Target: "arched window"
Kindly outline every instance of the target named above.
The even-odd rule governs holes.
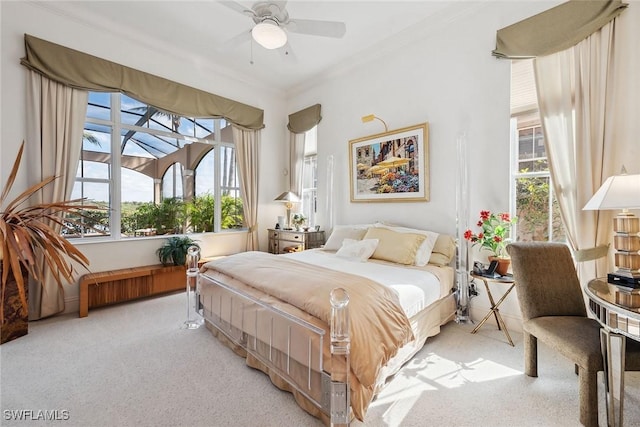
[[[186,171],[179,162],[178,162],[171,165],[166,171],[162,178],[162,198],[176,198],[183,199],[184,192],[183,189],[184,184],[183,179],[183,173]]]
[[[225,119],[183,117],[163,111],[122,94],[90,92],[84,131],[82,151],[72,198],[84,197],[93,204],[99,204],[108,209],[90,213],[92,224],[105,233],[97,233],[89,226],[68,237],[109,236],[114,239],[168,233],[215,231],[243,227],[243,214],[236,167],[235,151],[230,124]],[[206,194],[211,198],[211,204],[215,205],[214,216],[207,226],[193,226],[189,214],[197,211],[196,204],[203,205],[198,198]]]

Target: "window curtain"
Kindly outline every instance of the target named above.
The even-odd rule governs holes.
[[[51,80],[33,71],[29,71],[27,81],[27,131],[26,156],[29,169],[30,186],[52,176],[60,177],[34,196],[36,204],[70,199],[73,188],[82,144],[82,138],[88,98],[88,94],[85,90],[74,89]],[[34,320],[56,314],[64,310],[64,289],[56,284],[51,272],[46,272],[42,282],[29,281],[29,319]],[[50,222],[51,226],[60,231],[59,225]]]
[[[321,104],[316,104],[289,115],[289,122],[287,126],[289,133],[289,190],[301,197],[303,182],[302,184],[303,174],[305,137],[305,133],[317,125],[321,120]]]
[[[615,140],[607,125],[612,122],[617,108],[610,95],[613,57],[613,43],[616,21],[614,20],[572,48],[533,60],[538,98],[551,174],[563,221],[571,247],[577,252],[606,247],[611,237],[611,213],[607,211],[581,211],[583,207],[607,177],[620,173],[606,157],[620,142]],[[601,258],[592,262],[582,262],[578,264],[580,278],[602,277],[613,268],[611,259]]]
[[[611,213],[605,211],[587,212],[581,209],[608,176],[619,173],[620,164],[615,162],[632,152],[631,143],[617,137],[614,125],[617,114],[621,116],[623,106],[631,95],[619,86],[633,82],[631,76],[613,78],[616,69],[624,63],[614,55],[614,42],[620,21],[625,15],[621,14],[628,6],[619,0],[601,1],[577,1],[573,0],[498,31],[493,55],[502,58],[533,58],[537,95],[550,171],[569,242],[579,260],[592,260],[592,253],[603,253],[611,238]],[[580,262],[578,267],[581,278],[600,277],[612,269],[613,260],[611,256],[592,262]]]
[[[21,59],[21,64],[30,70],[31,79],[28,84],[28,144],[27,157],[31,166],[35,169],[30,175],[37,179],[54,174],[72,177],[58,180],[60,186],[64,180],[65,188],[53,190],[46,196],[61,200],[69,197],[79,158],[88,96],[86,90],[113,92],[119,91],[168,112],[189,117],[223,117],[234,125],[259,132],[263,127],[263,110],[193,88],[24,34],[26,56]],[[61,289],[52,289],[47,280],[41,290],[30,284],[30,317],[35,319],[57,313],[64,309],[64,297]],[[244,202],[245,218],[250,231],[248,248],[257,247],[256,227],[257,185],[252,181],[242,184]],[[252,146],[259,144],[259,133],[249,134],[238,139],[237,144],[250,146],[254,148],[240,147],[246,151],[245,175],[241,175],[241,180],[257,177],[257,148]],[[73,91],[68,100],[62,95],[69,90]],[[42,84],[37,85],[33,76],[40,76]]]
[[[492,54],[496,57],[514,59],[533,58],[552,54],[572,47],[601,28],[621,13],[628,5],[619,0],[597,1],[572,0],[519,22],[499,30],[496,37],[496,47]]]
[[[259,130],[253,130],[243,129],[234,125],[233,128],[233,137],[236,150],[236,154],[240,179],[240,188],[243,201],[244,220],[245,224],[248,228],[247,245],[246,251],[258,250],[259,246],[258,241],[258,225],[257,221],[258,215],[258,200],[259,158],[259,153],[261,133]]]
[[[305,133],[297,133],[289,132],[290,157],[289,158],[289,190],[302,198],[304,157],[305,137]]]
[[[153,75],[28,35],[24,35],[26,56],[20,60],[22,65],[66,86],[95,91],[110,92],[121,92],[148,104],[174,114],[197,118],[212,117],[222,117],[234,124],[250,129],[263,129],[263,110]]]

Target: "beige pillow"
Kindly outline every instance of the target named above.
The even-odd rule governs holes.
[[[375,227],[389,229],[401,233],[411,233],[423,235],[426,237],[416,253],[414,264],[417,266],[424,266],[428,263],[432,253],[433,247],[438,237],[438,233],[430,231],[397,226],[391,226],[379,223],[375,223]]]
[[[441,266],[449,265],[455,254],[456,247],[454,238],[452,236],[444,234],[440,234],[437,239],[433,248],[429,261],[429,263]]]
[[[389,229],[372,227],[365,234],[364,239],[379,239],[378,245],[371,258],[393,262],[401,264],[411,265],[415,263],[416,253],[426,237],[425,235],[410,233],[400,233]]]

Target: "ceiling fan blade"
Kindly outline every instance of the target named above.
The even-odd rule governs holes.
[[[255,12],[251,9],[246,7],[241,4],[234,1],[220,1],[217,3],[219,3],[235,11],[244,15],[252,17],[255,16]]]
[[[219,45],[217,49],[222,52],[227,52],[232,50],[244,43],[251,40],[251,30],[246,30],[231,38]]]
[[[272,1],[268,1],[268,3],[271,3],[276,5],[281,11],[285,9],[287,2],[286,0],[277,1],[275,0],[270,0]]]
[[[303,19],[290,19],[286,26],[287,30],[296,33],[314,35],[319,36],[339,38],[343,37],[346,32],[346,26],[344,22],[330,21],[309,20]]]

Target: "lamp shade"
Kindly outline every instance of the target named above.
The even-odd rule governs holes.
[[[289,191],[285,191],[273,200],[277,201],[295,203],[300,202],[300,198],[294,193]]]
[[[584,207],[583,210],[606,210],[629,209],[640,209],[640,174],[622,174],[609,177],[592,197]]]
[[[254,26],[251,32],[253,39],[262,46],[267,49],[276,49],[285,45],[287,41],[287,37],[286,33],[278,24],[278,23],[271,19],[266,19]]]

